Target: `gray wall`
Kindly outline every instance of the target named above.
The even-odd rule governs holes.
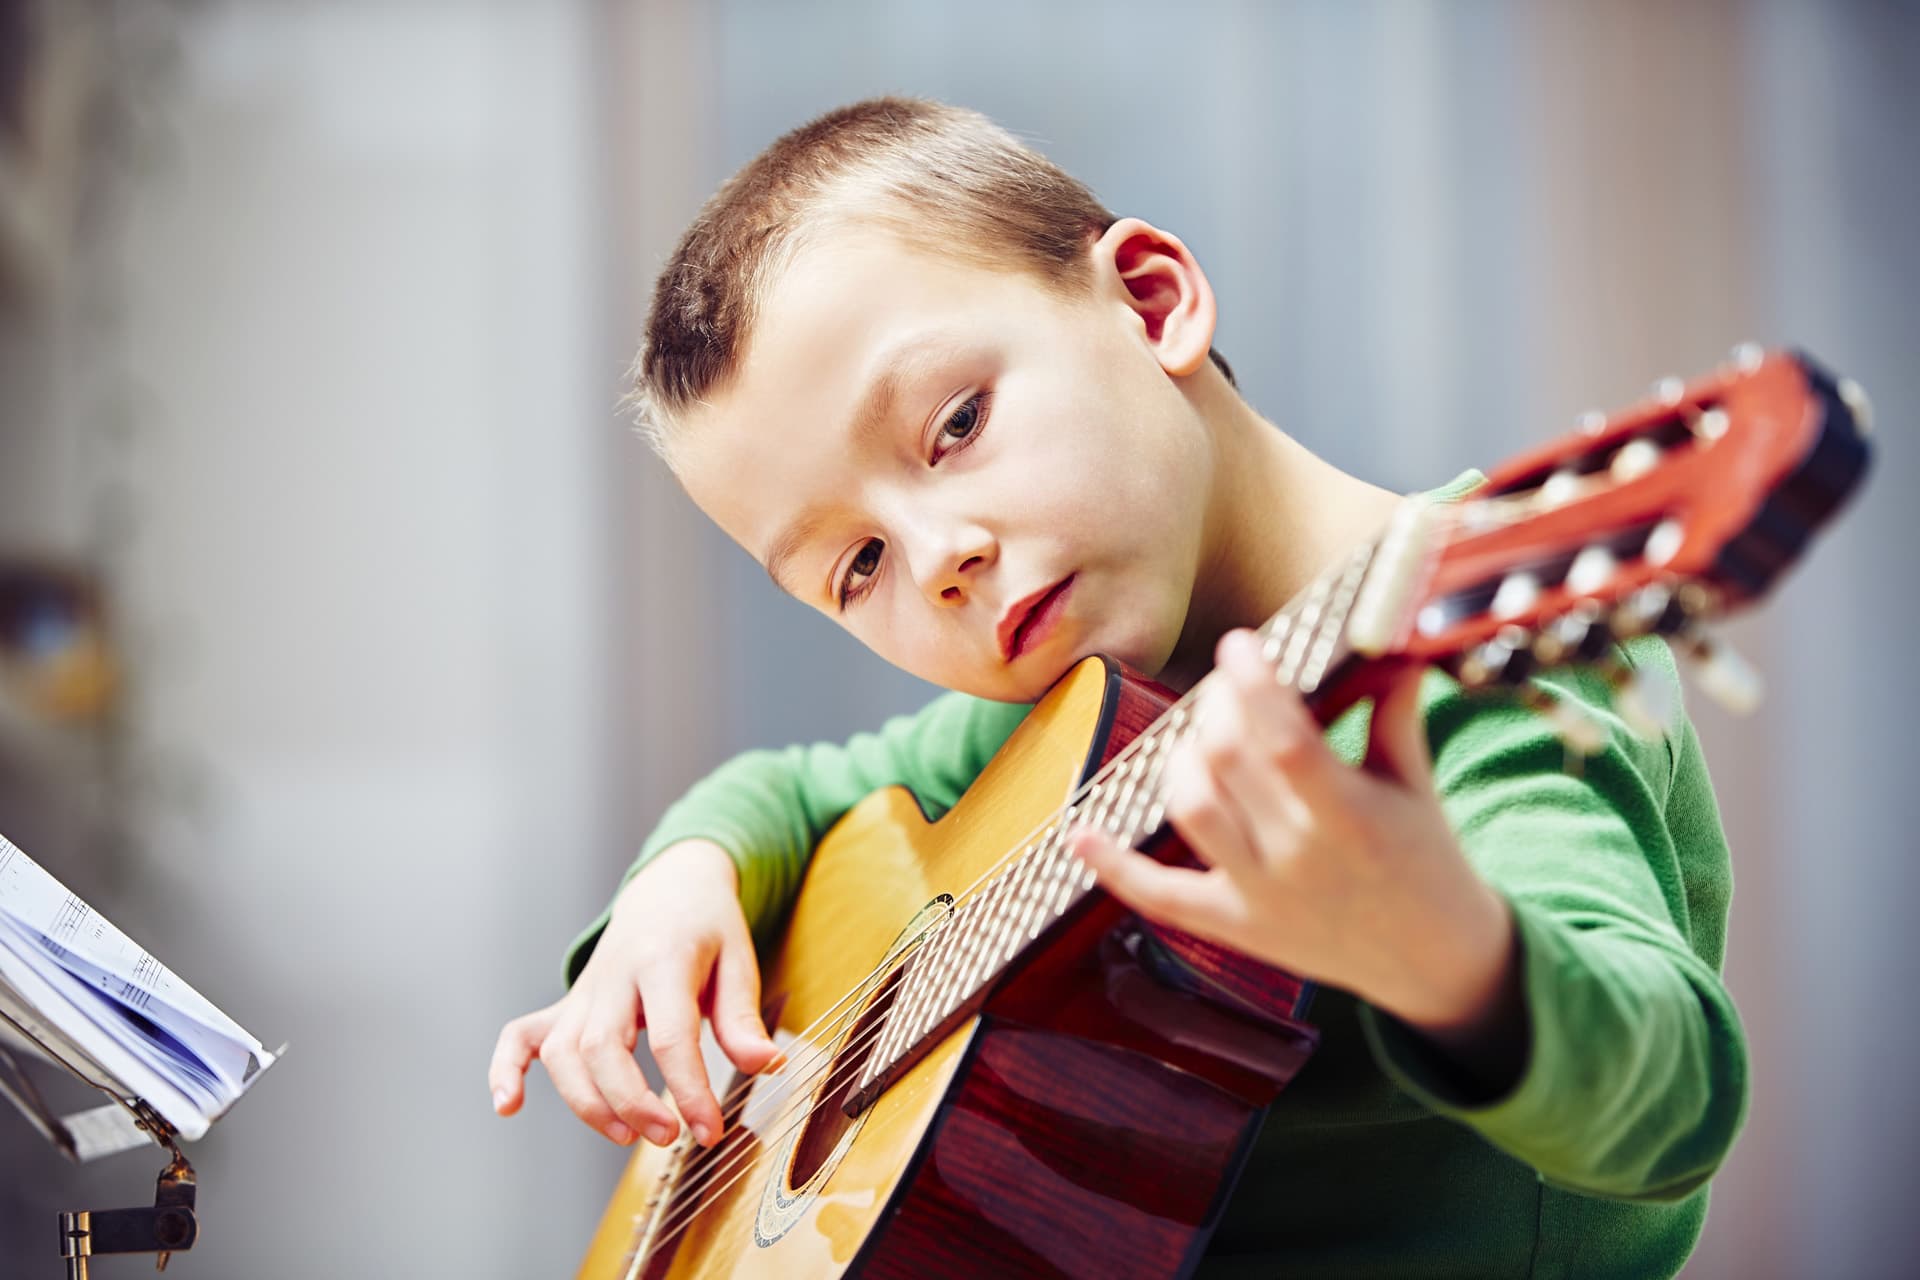
[[[620,1161],[536,1084],[527,1115],[501,1123],[485,1111],[484,1061],[499,1021],[554,996],[558,950],[597,904],[660,804],[732,749],[862,728],[927,694],[769,587],[759,569],[705,526],[611,413],[653,269],[701,197],[775,133],[826,107],[880,90],[928,93],[983,108],[1094,184],[1111,206],[1168,224],[1191,243],[1221,294],[1221,344],[1259,408],[1337,463],[1397,488],[1423,487],[1542,439],[1589,405],[1623,403],[1660,373],[1702,370],[1738,339],[1801,343],[1867,384],[1881,406],[1880,463],[1869,495],[1740,639],[1771,671],[1773,700],[1745,724],[1695,702],[1734,842],[1739,881],[1729,973],[1755,1041],[1755,1113],[1723,1176],[1694,1275],[1881,1275],[1914,1250],[1915,1106],[1898,1073],[1914,1057],[1905,904],[1915,898],[1913,795],[1899,771],[1916,678],[1898,650],[1912,629],[1914,326],[1920,25],[1911,6],[1787,5],[932,3],[292,4],[187,9],[160,149],[131,186],[100,286],[141,393],[129,449],[109,465],[69,446],[86,406],[58,394],[0,450],[11,525],[79,543],[73,509],[107,473],[125,473],[140,531],[114,575],[137,632],[135,725],[192,783],[190,805],[159,795],[118,913],[245,1022],[294,1051],[198,1152],[208,1235],[182,1273],[552,1275],[572,1265]],[[7,1166],[14,1200],[138,1197],[152,1170],[131,1158],[56,1182]],[[43,1258],[40,1236],[0,1243],[0,1259]]]

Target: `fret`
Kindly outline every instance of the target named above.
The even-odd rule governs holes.
[[[903,1020],[905,1043],[902,1050],[917,1042],[939,1019],[938,1011],[957,980],[959,971],[965,965],[967,948],[971,935],[972,910],[969,905],[956,912],[950,924],[950,939],[941,956],[939,965],[930,973],[907,1018]]]
[[[1151,738],[1141,742],[1141,748],[1132,755],[1122,772],[1123,792],[1117,831],[1119,839],[1129,846],[1136,845],[1144,833],[1141,822],[1151,799],[1146,777],[1153,751]]]
[[[1035,872],[1028,882],[1029,905],[1022,915],[1022,931],[1028,940],[1036,939],[1048,923],[1046,904],[1049,899],[1048,878],[1053,866],[1052,859],[1054,849],[1064,830],[1064,822],[1056,822],[1035,858]]]
[[[961,970],[958,993],[962,999],[977,987],[987,971],[990,953],[986,943],[993,921],[993,893],[1004,888],[1006,881],[1003,876],[994,880],[978,901],[974,930],[974,944]]]
[[[1264,637],[1263,656],[1270,665],[1278,665],[1285,642],[1295,620],[1290,612],[1283,610],[1262,627],[1260,632]]]
[[[869,1059],[868,1080],[876,1077],[883,1066],[901,1053],[918,1038],[917,1023],[932,986],[943,971],[947,950],[952,944],[955,915],[950,917],[920,952],[917,962],[910,964],[902,978],[901,987],[886,1018],[886,1027],[875,1050]]]
[[[1014,941],[1018,933],[1016,925],[1022,912],[1025,876],[1029,873],[1030,860],[1024,853],[1005,877],[1008,885],[1006,910],[1000,912],[989,938],[989,954],[993,956],[996,967],[1011,957],[1018,949]]]
[[[1060,864],[1056,876],[1056,888],[1048,903],[1050,915],[1056,919],[1069,908],[1078,895],[1078,870],[1081,864],[1062,845],[1056,856]]]
[[[1307,667],[1300,677],[1298,686],[1304,694],[1315,690],[1324,676],[1337,644],[1344,632],[1351,608],[1365,578],[1367,569],[1371,561],[1373,548],[1370,544],[1359,549],[1351,558],[1334,589],[1307,662]]]
[[[956,956],[941,975],[940,981],[931,988],[928,999],[916,1021],[923,1024],[915,1033],[915,1039],[924,1034],[926,1029],[938,1024],[946,1009],[950,1008],[954,994],[959,988],[962,974],[968,962],[964,942],[956,943]],[[964,912],[967,920],[960,926],[968,931],[966,935],[970,940],[972,913]]]
[[[1291,635],[1276,677],[1284,684],[1293,687],[1332,587],[1331,581],[1323,575],[1314,581],[1309,590]]]

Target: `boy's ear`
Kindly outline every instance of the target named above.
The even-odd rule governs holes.
[[[1092,246],[1091,254],[1096,280],[1113,288],[1144,326],[1144,335],[1166,373],[1182,377],[1197,371],[1208,359],[1217,318],[1215,298],[1208,280],[1191,253],[1177,237],[1137,218],[1123,218],[1113,224]]]

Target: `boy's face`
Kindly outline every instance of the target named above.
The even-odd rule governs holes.
[[[802,247],[766,295],[738,374],[685,421],[675,438],[679,476],[694,501],[798,598],[828,615],[893,665],[945,687],[1001,701],[1034,701],[1079,658],[1102,651],[1152,675],[1162,669],[1180,635],[1201,560],[1213,450],[1201,419],[1162,364],[1113,261],[1093,255],[1095,285],[1083,298],[1059,299],[1022,272],[993,271],[912,249],[885,233],[863,231]]]

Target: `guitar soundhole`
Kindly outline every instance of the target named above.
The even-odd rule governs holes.
[[[860,1122],[857,1116],[849,1116],[846,1104],[860,1082],[867,1060],[879,1037],[878,1033],[892,1007],[902,972],[898,967],[884,981],[836,1053],[822,1088],[813,1100],[811,1112],[795,1142],[787,1185],[794,1190],[805,1188],[829,1164],[848,1132]]]

